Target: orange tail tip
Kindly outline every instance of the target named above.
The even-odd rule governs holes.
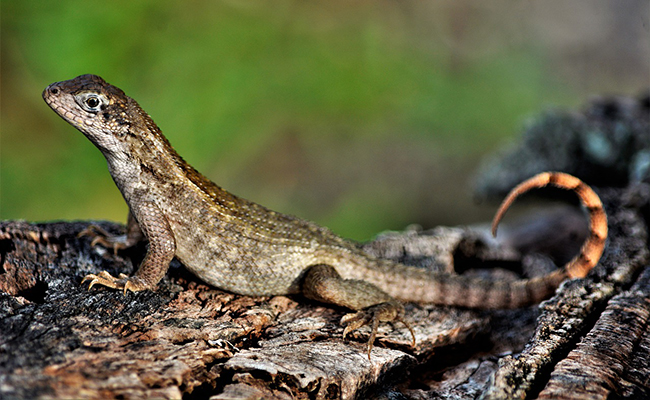
[[[517,185],[504,199],[496,213],[492,223],[492,235],[496,236],[498,225],[504,215],[512,203],[522,194],[534,188],[540,188],[550,185],[573,191],[578,195],[582,204],[586,209],[589,215],[590,224],[589,229],[589,236],[583,245],[579,254],[565,266],[567,274],[570,278],[583,277],[598,263],[604,249],[608,229],[606,215],[601,201],[597,194],[587,185],[579,179],[569,174],[558,172],[543,172]]]

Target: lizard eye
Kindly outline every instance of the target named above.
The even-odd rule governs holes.
[[[95,97],[88,97],[85,102],[88,107],[90,108],[94,108],[98,107],[100,103],[98,99]]]
[[[85,92],[75,95],[75,99],[78,104],[86,111],[94,113],[98,112],[109,103],[107,98],[103,94]]]

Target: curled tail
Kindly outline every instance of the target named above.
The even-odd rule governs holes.
[[[492,222],[492,235],[496,236],[498,224],[510,206],[517,197],[533,188],[540,188],[550,185],[573,191],[578,195],[582,204],[586,209],[589,215],[589,235],[578,254],[564,267],[564,273],[570,278],[584,277],[598,262],[603,252],[608,231],[606,214],[599,197],[591,188],[579,179],[569,174],[558,172],[543,172],[523,182],[514,188],[503,201]]]
[[[588,212],[590,221],[589,234],[578,255],[562,268],[545,275],[529,279],[510,281],[492,280],[445,273],[429,274],[423,270],[402,266],[401,278],[390,279],[391,284],[382,286],[380,281],[376,283],[396,298],[407,301],[425,302],[480,309],[518,308],[537,303],[551,296],[562,281],[568,278],[584,277],[598,262],[603,252],[607,235],[607,219],[601,201],[595,192],[579,179],[565,173],[553,172],[545,172],[531,178],[520,184],[511,191],[503,202],[495,215],[492,226],[493,235],[496,235],[497,226],[507,210],[517,197],[531,189],[552,185],[575,192]],[[385,270],[396,270],[393,264]]]
[[[548,274],[530,279],[519,280],[510,282],[486,280],[464,279],[458,276],[449,276],[439,281],[439,295],[437,300],[442,303],[463,306],[471,308],[516,308],[537,303],[551,296],[562,281],[568,278],[584,277],[598,262],[604,249],[608,229],[606,215],[599,197],[590,187],[574,176],[558,172],[544,172],[524,181],[513,189],[503,201],[494,217],[492,225],[492,232],[495,236],[498,225],[505,213],[518,196],[534,188],[540,188],[550,185],[574,191],[589,214],[589,235],[578,254],[562,268]]]

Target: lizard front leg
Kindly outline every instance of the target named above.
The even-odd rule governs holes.
[[[401,321],[409,330],[415,344],[415,336],[411,327],[404,319],[404,309],[402,304],[374,285],[363,280],[343,279],[331,265],[318,264],[311,267],[306,272],[302,287],[302,292],[305,297],[322,302],[341,306],[357,311],[353,313],[347,314],[341,319],[341,323],[346,325],[343,335],[344,339],[348,333],[366,325],[370,325],[371,332],[368,344],[368,355],[369,359],[378,328],[379,322]]]
[[[131,220],[139,227],[139,231],[147,238],[149,243],[147,252],[135,275],[131,277],[121,274],[117,278],[112,276],[104,270],[97,275],[91,274],[84,277],[82,283],[90,280],[89,289],[96,284],[103,285],[115,289],[134,292],[154,288],[166,273],[170,263],[174,256],[176,248],[175,238],[167,219],[153,202],[145,201],[139,204],[137,223],[130,212],[128,233],[136,229],[131,224]],[[127,233],[127,242],[129,241]]]

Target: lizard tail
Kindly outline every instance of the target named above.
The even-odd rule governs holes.
[[[577,178],[567,174],[558,172],[544,172],[533,177],[516,186],[504,200],[495,215],[492,225],[492,232],[495,236],[498,225],[507,210],[517,197],[534,188],[539,188],[551,185],[574,191],[589,214],[589,235],[582,247],[579,254],[562,268],[548,274],[530,279],[511,281],[494,280],[443,273],[432,274],[421,269],[404,266],[399,270],[391,263],[387,263],[385,269],[388,282],[374,282],[392,296],[404,301],[412,301],[482,309],[517,308],[537,303],[551,296],[562,281],[568,278],[584,277],[598,262],[604,249],[608,229],[606,215],[599,197],[591,188]]]
[[[565,267],[548,274],[530,279],[511,281],[493,280],[442,273],[427,276],[427,272],[404,266],[408,271],[401,274],[410,277],[401,281],[395,277],[392,284],[382,286],[390,295],[405,301],[417,301],[481,309],[517,308],[537,303],[551,296],[562,281],[568,278],[584,277],[597,263],[602,255],[607,235],[607,219],[600,199],[591,188],[578,179],[568,174],[556,172],[546,172],[535,176],[514,188],[502,203],[493,220],[492,231],[495,236],[499,221],[516,198],[530,189],[553,185],[576,192],[589,214],[590,232],[578,255],[571,260]]]
[[[409,292],[422,297],[433,303],[483,309],[516,308],[537,303],[551,296],[562,281],[568,278],[584,277],[597,263],[602,255],[607,235],[607,219],[601,201],[595,192],[579,179],[565,173],[553,172],[544,172],[533,177],[516,186],[504,200],[495,215],[492,225],[492,232],[495,236],[498,225],[507,210],[517,197],[532,189],[552,185],[575,192],[588,212],[590,221],[589,234],[579,253],[563,268],[542,276],[514,281],[490,280],[446,274],[438,274],[433,281],[433,289],[422,287],[420,291],[417,285],[413,283],[403,290],[404,294]],[[409,298],[409,294],[402,296]]]
[[[603,252],[608,231],[606,214],[599,197],[591,188],[579,179],[569,174],[558,172],[543,172],[523,182],[514,188],[503,201],[492,222],[492,235],[496,236],[498,224],[510,206],[518,196],[534,188],[540,188],[550,185],[573,191],[578,195],[582,204],[586,209],[589,215],[589,235],[578,254],[565,266],[562,272],[570,278],[584,277],[598,262]],[[549,275],[531,280],[536,281],[547,278],[553,282],[555,278]]]

